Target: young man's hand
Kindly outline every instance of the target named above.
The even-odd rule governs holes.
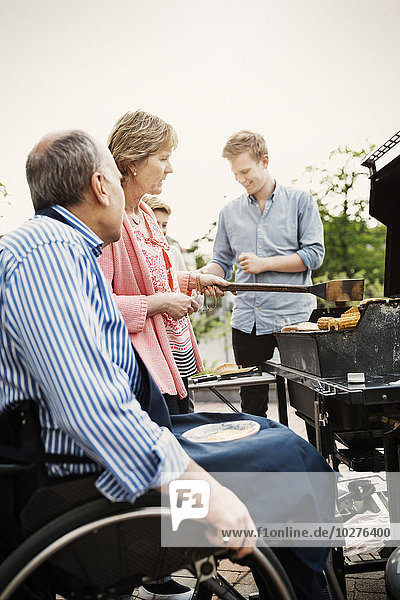
[[[243,252],[238,257],[240,265],[242,269],[245,273],[258,274],[266,270],[266,263],[267,259],[259,257],[251,252]]]
[[[307,268],[301,257],[296,252],[288,255],[279,255],[267,257],[260,257],[253,253],[245,251],[241,253],[238,258],[241,267],[245,273],[258,274],[266,271],[287,272],[293,272],[291,273],[305,271]]]

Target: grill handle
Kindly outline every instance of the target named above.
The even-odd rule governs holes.
[[[364,279],[345,279],[341,280],[333,280],[309,286],[301,285],[288,285],[260,283],[231,283],[227,286],[218,286],[224,291],[229,291],[233,292],[238,291],[278,292],[301,293],[310,293],[331,302],[337,302],[360,301],[363,299],[364,287]]]

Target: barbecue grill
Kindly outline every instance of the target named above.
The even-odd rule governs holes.
[[[370,168],[370,214],[388,226],[386,249],[385,278],[385,294],[389,298],[370,302],[360,307],[360,319],[356,327],[348,330],[282,333],[275,333],[281,359],[281,365],[270,364],[270,369],[279,377],[286,379],[291,403],[305,420],[316,428],[316,443],[333,461],[332,434],[327,439],[326,431],[330,430],[345,443],[349,451],[337,458],[345,458],[352,467],[377,467],[374,449],[383,447],[383,428],[400,418],[400,262],[396,258],[400,252],[400,238],[395,238],[396,217],[400,219],[400,153],[380,168],[377,163],[383,161],[389,151],[399,149],[400,132],[364,160],[363,165]],[[364,373],[365,382],[360,384],[348,383],[348,373]],[[283,413],[285,409],[283,395],[284,386],[280,386],[280,407]],[[357,453],[363,450],[372,450],[364,456],[357,464]],[[310,321],[317,321],[322,312],[317,309],[311,316]],[[358,451],[352,456],[352,449]]]
[[[366,158],[362,164],[370,170],[370,188],[369,213],[387,226],[384,293],[387,298],[370,302],[360,307],[360,319],[355,328],[349,330],[283,333],[275,333],[282,364],[267,363],[271,373],[276,374],[280,420],[287,425],[285,379],[290,402],[299,416],[305,420],[310,439],[334,467],[342,462],[357,471],[399,471],[400,401],[400,260],[400,237],[396,233],[400,219],[400,131]],[[336,317],[346,308],[334,308],[330,310],[315,310],[309,319],[316,322],[321,315],[329,313]],[[359,383],[351,383],[357,372]],[[355,567],[348,570],[365,570]]]

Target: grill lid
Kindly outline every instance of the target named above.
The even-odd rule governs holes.
[[[397,230],[400,224],[400,130],[361,163],[370,169],[370,188],[369,211],[372,216],[387,226],[384,293],[388,297],[400,297],[400,236]],[[378,161],[381,165],[379,169],[377,165]]]

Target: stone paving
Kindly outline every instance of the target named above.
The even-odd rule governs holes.
[[[232,562],[227,559],[221,561],[218,567],[218,572],[246,598],[248,598],[249,594],[256,593],[258,592],[249,568]],[[195,586],[195,578],[187,571],[182,571],[178,574],[174,574],[174,579],[180,583],[193,587]]]

